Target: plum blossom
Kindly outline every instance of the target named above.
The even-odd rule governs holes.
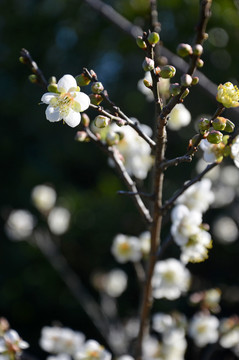
[[[190,273],[181,262],[173,258],[168,259],[163,261],[158,261],[155,266],[154,273],[152,279],[153,296],[157,299],[162,298],[166,298],[170,300],[177,299],[180,295],[188,290],[190,283]]]
[[[49,92],[44,94],[41,99],[42,103],[48,104],[46,111],[46,118],[51,122],[56,122],[62,120],[71,127],[75,127],[80,124],[81,118],[80,112],[84,111],[88,108],[90,104],[90,100],[89,96],[82,92],[81,93],[75,79],[72,75],[64,75],[57,83],[57,93]]]
[[[125,263],[129,261],[135,262],[140,260],[142,256],[140,243],[137,237],[129,236],[121,234],[119,234],[114,238],[113,243],[111,249],[112,253],[115,257],[118,262],[121,263]]]
[[[239,168],[239,136],[237,136],[234,140],[232,145],[231,148],[231,155],[234,161],[235,165]]]
[[[52,233],[56,235],[61,235],[65,233],[68,229],[69,227],[70,219],[71,215],[68,209],[61,207],[54,207],[50,212],[47,219],[48,225]]]
[[[103,283],[104,289],[109,296],[114,297],[119,297],[125,290],[127,286],[127,283],[128,279],[127,275],[123,270],[119,269],[114,269],[104,276],[104,280]]]
[[[48,211],[53,207],[56,201],[56,194],[55,190],[51,187],[46,185],[38,185],[33,188],[31,195],[32,200],[34,204],[38,210],[43,212]]]
[[[218,90],[216,98],[218,102],[222,103],[224,107],[228,108],[233,107],[238,107],[239,105],[239,91],[237,87],[230,82],[226,82],[223,86],[221,83],[218,87]]]
[[[196,313],[191,320],[189,324],[188,333],[190,337],[192,337],[195,343],[198,347],[203,347],[208,344],[211,343],[215,343],[218,339],[219,335],[218,331],[219,325],[219,321],[217,317],[210,315],[202,313]]]
[[[64,327],[54,326],[52,327],[46,326],[42,328],[40,341],[40,345],[42,349],[48,352],[56,354],[61,354],[61,353],[70,355],[74,355],[76,351],[77,351],[83,346],[85,339],[84,333],[73,331],[72,329]]]
[[[210,233],[202,229],[200,229],[196,234],[191,236],[188,241],[187,243],[182,246],[181,247],[181,254],[180,259],[183,263],[187,264],[189,262],[194,262],[196,263],[201,262],[208,258],[208,249],[212,248],[212,241]]]
[[[32,234],[35,224],[35,219],[33,215],[28,211],[26,210],[20,209],[18,210],[14,210],[11,212],[5,225],[5,230],[10,239],[15,240],[23,240],[27,238]]]
[[[182,104],[177,104],[172,110],[169,115],[168,120],[168,128],[171,130],[177,131],[178,130],[182,127],[187,126],[191,121],[191,115],[188,109]]]
[[[231,217],[225,216],[220,216],[213,222],[212,229],[213,233],[215,236],[216,240],[217,240],[223,244],[229,244],[235,242],[238,238],[239,233],[237,224],[236,223]]]
[[[111,360],[111,354],[101,345],[96,341],[94,340],[88,340],[75,354],[74,357],[75,360]]]
[[[20,355],[22,351],[23,350],[29,347],[29,345],[26,341],[22,340],[16,330],[11,329],[7,331],[0,338],[0,354],[9,355],[10,359],[15,357],[16,354]]]

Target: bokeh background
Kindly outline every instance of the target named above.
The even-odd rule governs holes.
[[[52,184],[58,195],[57,203],[68,208],[72,216],[70,230],[57,240],[70,265],[80,276],[83,283],[97,300],[97,294],[89,281],[94,270],[109,270],[117,265],[110,252],[111,241],[117,233],[137,235],[146,229],[130,198],[117,196],[117,190],[124,189],[124,185],[108,165],[107,160],[92,144],[79,143],[74,140],[76,130],[60,123],[52,124],[45,119],[45,105],[39,105],[43,90],[28,81],[29,70],[17,60],[22,47],[29,50],[47,79],[53,75],[58,78],[68,73],[75,76],[81,73],[83,67],[94,69],[107,89],[112,100],[121,107],[128,116],[134,116],[143,123],[153,126],[153,104],[146,101],[144,96],[137,88],[137,83],[144,75],[142,68],[143,54],[132,39],[102,17],[81,0],[0,0],[0,77],[1,129],[0,133],[1,189],[0,219],[1,223],[0,262],[0,311],[31,345],[30,352],[44,358],[45,354],[39,350],[38,341],[42,326],[58,321],[65,325],[84,332],[87,337],[101,339],[99,334],[56,272],[37,248],[26,242],[12,242],[5,236],[4,225],[11,209],[29,209],[38,219],[39,226],[46,226],[31,202],[31,192],[34,186],[45,183]],[[213,0],[213,13],[208,25],[209,39],[205,44],[203,73],[217,84],[229,81],[237,84],[238,77],[239,5],[237,0]],[[239,248],[237,242],[224,246],[216,240],[210,258],[203,264],[189,266],[195,277],[195,290],[219,286],[223,287],[228,296],[222,300],[223,314],[228,316],[238,312],[239,289],[238,284],[239,271],[237,260]],[[165,46],[174,53],[179,42],[193,43],[194,29],[197,22],[199,5],[197,0],[160,0],[159,5],[159,20],[162,25],[161,38]],[[196,132],[194,123],[200,114],[213,114],[217,102],[198,86],[184,102],[192,115],[193,120],[190,126],[177,132],[170,132],[167,157],[184,154],[189,139]],[[148,0],[113,0],[107,2],[133,23],[145,29],[149,26]],[[119,300],[119,311],[124,316],[133,315],[138,301],[137,287],[134,278],[134,270],[129,264],[124,267],[129,274],[129,287]],[[165,191],[165,199],[195,173],[195,161],[192,165],[184,164],[175,169],[168,170]],[[236,185],[234,184],[231,202],[225,200],[222,207],[210,210],[204,220],[212,223],[218,215],[227,214],[239,223]],[[180,310],[187,309],[189,315],[194,311],[187,307],[187,302],[170,304],[162,301],[159,306],[165,310],[178,306]],[[225,199],[229,196],[222,187],[217,194]],[[150,176],[143,186],[145,190],[150,189]],[[239,121],[234,113],[228,112],[233,120]],[[226,165],[232,165],[232,160],[227,160]]]

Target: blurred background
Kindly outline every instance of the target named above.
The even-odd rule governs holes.
[[[38,226],[47,227],[45,220],[33,205],[31,198],[32,189],[38,184],[49,184],[57,191],[57,205],[67,208],[71,215],[70,227],[67,232],[55,240],[72,268],[80,277],[82,282],[97,300],[98,295],[91,283],[92,274],[97,270],[107,271],[118,266],[111,254],[110,247],[114,236],[119,233],[138,235],[146,229],[130,198],[118,196],[115,192],[125,188],[113,169],[109,167],[105,156],[92,143],[79,143],[74,140],[76,130],[60,123],[52,124],[45,119],[45,105],[39,105],[43,90],[28,81],[29,70],[18,61],[21,48],[27,48],[47,79],[53,75],[58,79],[65,74],[79,75],[84,67],[95,70],[113,100],[129,116],[135,117],[141,122],[153,127],[154,107],[137,88],[137,82],[145,76],[142,68],[143,54],[132,39],[102,17],[81,0],[0,0],[0,77],[1,129],[0,133],[1,189],[0,219],[1,223],[0,262],[0,314],[8,319],[10,323],[31,345],[30,352],[44,358],[38,344],[41,328],[55,321],[84,332],[87,337],[102,340],[75,298],[67,288],[61,278],[38,248],[26,242],[10,241],[4,229],[9,213],[14,209],[27,209],[35,216]],[[233,218],[235,235],[231,243],[221,244],[220,234],[214,234],[215,241],[208,260],[202,264],[190,265],[190,269],[195,276],[194,290],[213,287],[221,287],[226,291],[222,301],[223,315],[228,316],[238,312],[239,291],[237,258],[239,249],[237,240],[238,208],[238,170],[231,171],[232,160],[226,159],[224,173],[215,175],[215,189],[219,204],[205,215],[205,222],[212,224],[222,216]],[[213,0],[213,12],[208,25],[209,38],[205,45],[203,73],[217,84],[230,81],[237,85],[238,78],[239,4],[237,0]],[[179,42],[193,43],[194,29],[197,22],[199,5],[197,0],[160,0],[159,5],[159,20],[162,26],[161,37],[164,46],[174,52]],[[216,100],[208,96],[198,85],[185,101],[185,106],[191,111],[192,119],[190,126],[179,131],[169,133],[167,158],[184,154],[189,140],[195,133],[195,121],[203,114],[213,114],[216,108]],[[148,0],[113,0],[105,1],[133,23],[147,30],[149,26]],[[138,299],[134,268],[128,264],[122,267],[129,273],[129,286],[119,300],[119,310],[123,317],[133,316]],[[178,168],[168,170],[165,186],[165,199],[195,173],[195,165],[200,157],[200,152],[192,164],[182,164]],[[160,301],[158,306],[165,310],[176,308],[188,311],[189,316],[193,311],[185,300],[171,303]],[[150,190],[150,177],[142,186],[144,190]],[[224,114],[237,122],[235,114],[229,112]],[[181,77],[178,72],[175,82]]]

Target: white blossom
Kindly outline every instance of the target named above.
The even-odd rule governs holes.
[[[191,115],[187,108],[182,104],[177,104],[172,110],[169,115],[168,118],[168,126],[170,130],[178,130],[182,127],[187,126],[191,121]]]
[[[202,229],[198,229],[200,230],[195,234],[191,236],[190,237],[187,243],[182,246],[181,247],[181,254],[180,258],[182,262],[186,264],[189,262],[201,262],[208,258],[208,251],[212,246],[212,241],[210,233]]]
[[[38,210],[43,212],[48,211],[55,205],[56,199],[56,194],[55,190],[51,187],[46,185],[38,185],[33,188],[31,195],[32,200],[34,204]]]
[[[66,208],[60,207],[54,207],[50,212],[47,219],[48,224],[51,231],[53,233],[56,235],[61,235],[65,233],[68,230],[70,221],[71,214],[70,213]]]
[[[231,348],[237,346],[238,346],[239,342],[239,326],[235,326],[237,327],[234,327],[227,332],[222,335],[221,336],[219,342],[222,347],[227,348]]]
[[[205,212],[213,202],[215,197],[213,192],[211,189],[212,184],[210,180],[208,179],[202,179],[202,180],[196,183],[191,186],[177,199],[176,203],[178,204],[182,204],[188,207],[188,209],[192,210],[196,210],[200,212]]]
[[[187,291],[189,287],[190,283],[190,273],[181,262],[173,258],[168,259],[163,261],[158,261],[155,266],[154,273],[152,278],[152,282],[153,294],[154,298],[166,298],[170,300],[174,300],[181,296],[181,294]]]
[[[213,221],[212,227],[213,235],[214,233],[216,239],[223,244],[229,244],[235,242],[238,238],[239,233],[237,224],[235,222],[231,217],[226,216],[222,216]]]
[[[23,240],[27,238],[32,234],[35,224],[35,219],[33,215],[28,211],[26,210],[20,209],[18,210],[13,210],[10,214],[5,225],[5,230],[8,236],[13,240]]]
[[[4,353],[3,357],[5,354],[12,355],[18,353],[16,354],[21,354],[22,350],[23,350],[29,347],[29,345],[26,341],[22,340],[16,330],[11,329],[7,331],[0,338],[0,353]]]
[[[134,360],[134,358],[132,356],[128,355],[123,355],[119,357],[118,356],[117,360]]]
[[[72,359],[70,355],[69,354],[61,353],[63,354],[52,355],[47,357],[46,360],[70,360]]]
[[[123,270],[119,269],[114,269],[104,276],[104,284],[103,284],[105,292],[109,295],[113,297],[117,297],[121,295],[125,290],[127,286],[127,283],[128,279],[127,275]]]
[[[167,331],[173,327],[174,325],[175,327],[175,322],[172,316],[168,314],[162,313],[157,313],[152,316],[152,328],[156,331],[160,333],[163,333]]]
[[[187,346],[187,343],[185,337],[185,331],[182,329],[172,329],[163,335],[162,348],[163,359],[166,360],[184,360],[184,357]]]
[[[52,327],[46,326],[42,328],[40,341],[40,345],[42,348],[44,350],[51,353],[58,354],[64,353],[65,354],[74,355],[76,351],[77,351],[83,346],[85,339],[84,333],[73,331],[72,329],[63,327],[54,326]]]
[[[135,262],[140,260],[142,256],[140,243],[137,237],[129,236],[121,234],[119,234],[114,238],[113,243],[111,249],[112,253],[118,262],[123,263],[130,261]]]
[[[74,356],[74,360],[111,360],[111,354],[101,345],[96,341],[94,340],[88,340],[81,348],[79,351],[78,350]]]
[[[216,144],[212,144],[207,141],[207,139],[202,139],[200,143],[200,147],[203,151],[203,156],[204,160],[208,163],[214,163],[217,159],[217,146]]]
[[[142,250],[143,255],[148,255],[150,251],[151,245],[151,236],[149,231],[146,231],[144,232],[139,235],[139,239],[141,247],[141,252]]]
[[[188,333],[193,339],[195,343],[198,347],[203,347],[208,344],[211,343],[215,343],[218,339],[219,334],[218,333],[219,321],[217,317],[210,315],[209,315],[202,313],[196,313],[191,320],[189,324]]]
[[[157,338],[153,337],[155,336],[148,335],[143,338],[142,347],[143,356],[143,360],[162,360],[164,359],[160,356],[161,350],[161,345]]]
[[[235,138],[231,147],[231,155],[234,161],[235,165],[239,168],[239,136],[235,136],[237,137]]]
[[[65,75],[57,82],[57,93],[53,93],[49,92],[44,94],[41,99],[42,103],[48,104],[46,111],[46,118],[51,122],[56,122],[62,120],[68,125],[72,127],[75,127],[80,124],[81,118],[80,112],[84,111],[88,108],[90,104],[90,100],[89,96],[84,93],[82,93],[77,85],[75,78],[71,75]]]
[[[149,71],[145,72],[145,73],[144,79],[141,79],[139,80],[137,85],[138,89],[141,93],[145,95],[147,101],[149,101],[149,102],[154,100],[154,96],[152,90],[145,86],[143,81],[145,79],[150,82],[152,82],[152,79]]]
[[[202,214],[198,211],[194,210],[190,210],[184,205],[181,204],[174,207],[171,214],[172,224],[171,229],[171,233],[173,237],[175,242],[180,246],[184,245],[188,242],[189,238],[197,234],[200,230],[199,226],[201,225],[202,221]]]

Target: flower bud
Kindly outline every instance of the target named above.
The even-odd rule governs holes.
[[[212,125],[215,130],[218,130],[223,131],[225,129],[226,125],[226,118],[222,117],[218,117],[212,121]]]
[[[152,45],[154,45],[158,43],[160,39],[159,34],[157,32],[153,32],[149,34],[147,38],[148,42]]]
[[[57,84],[57,80],[55,76],[51,76],[49,79],[49,84]]]
[[[191,85],[192,81],[192,77],[188,74],[184,74],[182,75],[180,81],[181,79],[181,85],[187,87]]]
[[[99,128],[103,128],[109,125],[110,121],[110,118],[107,117],[103,115],[98,115],[94,120],[94,122],[95,126]]]
[[[223,156],[227,156],[226,157],[230,155],[231,155],[231,147],[229,146],[225,146],[224,150],[223,151]]]
[[[197,85],[199,82],[199,77],[193,77],[192,81],[192,85]]]
[[[75,77],[78,86],[84,86],[88,85],[91,81],[84,73],[81,74],[76,76],[76,79]]]
[[[91,103],[91,104],[95,105],[99,105],[103,100],[102,96],[98,94],[91,94],[89,95]]]
[[[224,135],[222,141],[224,145],[227,145],[229,138],[230,138],[229,135]]]
[[[57,84],[52,84],[50,83],[47,88],[48,91],[50,92],[57,93],[58,89]]]
[[[182,43],[178,45],[177,50],[177,54],[182,57],[185,57],[192,54],[192,47],[188,44],[187,44]]]
[[[169,91],[172,96],[175,96],[179,94],[181,90],[181,86],[177,83],[172,83],[174,84],[170,84]]]
[[[142,66],[145,72],[146,71],[150,71],[154,69],[154,60],[150,58],[146,57],[145,58],[143,62]]]
[[[195,135],[194,135],[192,139],[191,138],[190,142],[192,146],[197,145],[199,145],[200,141],[199,142],[200,136],[201,135],[197,134]]]
[[[75,140],[80,142],[84,142],[87,138],[88,137],[86,132],[84,131],[79,131],[76,133]]]
[[[210,128],[209,131],[209,133],[207,137],[208,142],[212,143],[213,144],[219,144],[221,141],[222,143],[223,135],[220,131],[215,130],[212,128]]]
[[[161,69],[158,65],[154,70],[155,75],[158,75],[159,77],[161,70]]]
[[[22,64],[26,64],[27,62],[26,58],[22,56],[21,57],[20,55],[19,60]]]
[[[110,146],[115,145],[119,143],[120,137],[118,133],[114,132],[110,131],[112,132],[108,132],[106,136],[106,140],[105,138],[107,144]]]
[[[181,96],[180,99],[183,99],[187,97],[189,93],[190,92],[188,88],[186,89],[185,90]]]
[[[201,44],[196,44],[195,46],[194,44],[193,50],[193,54],[197,56],[201,56],[203,52],[203,48]]]
[[[206,118],[201,118],[198,123],[198,126],[199,130],[204,132],[205,131],[209,129],[210,127],[210,120]]]
[[[29,81],[32,83],[37,83],[37,76],[34,74],[32,74],[28,76]]]
[[[143,82],[146,88],[147,87],[148,88],[152,88],[152,83],[150,82],[146,79],[144,79]]]
[[[199,68],[203,67],[204,63],[204,61],[202,59],[198,59],[196,64],[198,68],[199,66]]]
[[[233,122],[228,119],[226,119],[226,125],[224,131],[228,132],[230,133],[234,131],[235,125]]]
[[[83,126],[88,127],[90,123],[90,119],[88,115],[86,113],[82,113],[81,117],[81,121]]]
[[[176,73],[176,70],[174,66],[168,65],[166,65],[161,68],[160,76],[165,79],[174,77]]]
[[[141,36],[138,36],[136,40],[136,44],[137,44],[139,48],[146,49],[147,48],[147,44],[146,43],[142,38]]]
[[[100,82],[94,82],[91,87],[92,92],[95,94],[100,94],[104,89],[104,87],[102,83]]]

